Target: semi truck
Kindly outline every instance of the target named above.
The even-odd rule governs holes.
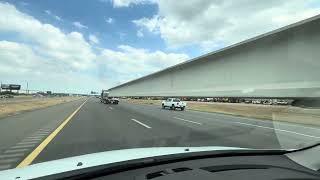
[[[117,104],[119,103],[119,99],[115,97],[111,97],[109,96],[109,92],[105,90],[102,90],[100,100],[101,103],[108,104]]]

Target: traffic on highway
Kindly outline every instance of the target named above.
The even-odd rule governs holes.
[[[320,178],[320,63],[319,59],[320,23],[320,5],[318,1],[293,1],[265,2],[253,0],[245,1],[226,0],[222,2],[199,0],[185,2],[160,0],[139,0],[53,1],[13,1],[5,0],[0,3],[0,179],[11,180],[38,179],[130,179],[142,180],[238,179],[306,179],[315,180]]]

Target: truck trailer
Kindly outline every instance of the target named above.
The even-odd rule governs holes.
[[[109,92],[105,90],[102,90],[100,100],[101,103],[108,104],[117,104],[119,103],[119,99],[114,97],[110,97],[109,94]]]

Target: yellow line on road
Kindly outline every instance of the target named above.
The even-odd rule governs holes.
[[[30,165],[33,161],[43,150],[55,137],[65,126],[72,118],[81,108],[87,101],[88,99],[80,105],[77,109],[58,126],[43,142],[36,148],[21,162],[20,163],[17,167],[17,168],[24,167]]]

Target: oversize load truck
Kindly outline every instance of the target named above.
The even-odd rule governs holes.
[[[114,97],[110,97],[109,94],[109,92],[105,90],[102,90],[101,95],[100,101],[105,104],[117,104],[119,103],[119,99]]]

